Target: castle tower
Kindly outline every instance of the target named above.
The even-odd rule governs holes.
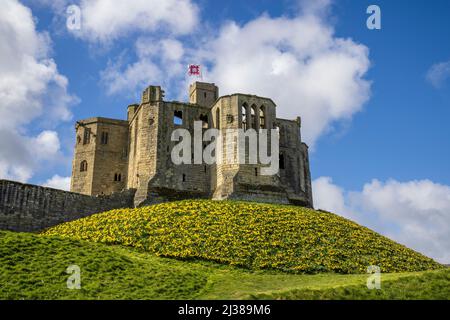
[[[217,86],[213,83],[196,82],[191,84],[189,90],[189,102],[192,104],[196,104],[205,107],[211,108],[219,96],[219,90]]]
[[[260,129],[271,129],[276,118],[276,106],[271,99],[251,95],[239,94],[232,94],[234,95],[221,97],[212,108],[212,113],[214,115],[214,127],[222,130],[224,136],[222,154],[226,160],[214,166],[212,178],[212,183],[216,186],[213,196],[215,199],[238,198],[245,197],[245,194],[251,195],[253,191],[259,192],[262,197],[268,197],[268,193],[257,191],[262,188],[270,189],[274,192],[280,192],[281,188],[281,182],[277,176],[261,175],[261,171],[262,165],[258,163],[250,164],[249,159],[249,149],[250,145],[258,147],[258,137]],[[245,138],[246,142],[244,147],[238,143],[237,136],[233,137],[227,137],[230,133],[229,129],[235,130],[242,129],[239,133],[249,134],[250,130],[257,134],[252,136],[255,140],[251,141],[249,136]],[[230,162],[227,152],[232,152],[235,158],[234,163]],[[239,155],[244,153],[246,162],[244,163],[239,163]],[[268,138],[268,145],[270,145],[271,138],[269,133]],[[286,197],[283,202],[288,202]]]
[[[92,118],[78,121],[76,125],[76,142],[72,167],[71,191],[74,192],[89,195],[105,195],[124,190],[126,187],[128,163],[127,153],[128,151],[128,121],[100,118]]]

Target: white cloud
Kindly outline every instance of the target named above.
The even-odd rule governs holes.
[[[426,77],[427,79],[434,87],[439,88],[449,79],[450,79],[450,61],[439,63],[438,63],[431,66],[427,73]]]
[[[364,77],[370,65],[367,47],[351,40],[336,37],[332,27],[318,15],[306,14],[291,18],[273,18],[262,16],[241,26],[232,21],[222,28],[217,38],[210,40],[197,56],[203,59],[204,65],[213,64],[205,78],[219,84],[222,95],[237,92],[251,93],[272,98],[278,106],[277,116],[294,119],[299,115],[304,119],[303,130],[305,141],[313,146],[320,135],[327,131],[334,122],[345,119],[350,119],[356,112],[360,111],[370,95],[370,83]],[[317,12],[317,8],[305,10],[307,12]]]
[[[102,82],[105,86],[108,94],[128,93],[130,96],[137,91],[141,91],[150,84],[157,84],[170,87],[177,86],[172,80],[184,75],[185,66],[183,63],[185,50],[183,45],[180,41],[171,38],[160,40],[156,40],[152,38],[142,37],[137,40],[135,46],[137,61],[128,65],[122,64],[122,58],[116,59],[116,63],[109,63],[108,67],[102,71],[101,76]]]
[[[58,135],[56,131],[49,131],[47,130],[42,132],[36,137],[32,139],[32,143],[30,146],[30,150],[32,150],[34,155],[40,158],[45,159],[51,159],[57,155],[60,150],[60,143]]]
[[[378,232],[387,236],[441,262],[450,263],[450,186],[438,184],[428,180],[401,182],[390,180],[384,183],[377,180],[365,184],[361,191],[347,192],[334,184],[330,178],[322,177],[313,182],[315,207],[335,212],[373,229]]]
[[[333,212],[344,216],[348,214],[349,212],[348,208],[345,205],[344,190],[336,185],[332,184],[332,179],[329,177],[320,177],[312,182],[312,187],[314,191],[314,204],[316,208],[320,209],[329,210],[333,210]]]
[[[44,183],[43,182],[43,186],[57,189],[62,190],[69,191],[70,189],[71,177],[62,177],[58,175],[54,175],[53,177],[49,179]]]
[[[334,35],[334,31],[323,16],[328,8],[329,1],[324,0],[312,6],[310,1],[303,2],[303,13],[293,18],[272,18],[264,15],[241,26],[234,22],[230,22],[223,26],[217,35],[195,38],[195,47],[183,48],[182,43],[174,39],[160,41],[142,38],[137,41],[135,48],[137,60],[127,66],[119,63],[112,64],[101,74],[109,94],[140,91],[150,83],[159,83],[185,99],[189,79],[186,78],[186,64],[202,62],[204,80],[218,83],[222,95],[239,92],[255,94],[272,98],[278,106],[277,113],[279,117],[294,119],[300,115],[303,119],[303,136],[305,141],[313,146],[319,137],[337,122],[351,119],[354,114],[361,110],[370,95],[370,82],[364,79],[370,65],[368,48],[349,39],[339,38]]]
[[[34,137],[27,134],[27,125],[33,124],[33,128],[39,128],[45,123],[52,123],[53,126],[60,121],[70,120],[72,115],[68,106],[77,100],[67,93],[68,80],[58,72],[56,64],[49,56],[51,51],[51,41],[47,33],[37,32],[31,10],[21,4],[16,0],[4,0],[0,13],[0,134],[0,178],[16,179],[22,181],[26,181],[32,177],[33,171],[39,160],[48,159],[56,155],[59,149],[59,140],[56,132],[45,130]]]
[[[193,31],[198,21],[198,7],[189,0],[135,0],[131,1],[127,0],[82,0],[80,4],[81,10],[81,30],[72,30],[74,34],[92,42],[109,42],[137,31],[142,32],[167,31],[173,34],[186,34]]]

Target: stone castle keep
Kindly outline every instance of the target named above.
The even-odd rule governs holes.
[[[313,207],[307,145],[301,141],[300,131],[301,123],[300,118],[293,120],[280,119],[276,117],[276,105],[271,99],[247,94],[235,94],[219,97],[219,88],[211,83],[196,82],[189,87],[189,102],[164,101],[164,91],[158,86],[150,86],[143,93],[141,103],[128,106],[127,120],[119,120],[97,117],[78,121],[76,125],[76,143],[73,161],[71,192],[92,196],[109,195],[126,190],[136,189],[134,205],[140,205],[187,198],[236,199],[291,204]],[[171,133],[178,128],[185,128],[193,134],[195,121],[202,121],[203,128],[230,129],[278,129],[280,142],[279,165],[280,169],[278,175],[268,176],[260,174],[261,164],[187,164],[175,165],[171,159],[171,150],[177,142],[171,141]]]
[[[127,121],[102,118],[90,118],[76,123],[76,141],[70,192],[0,179],[0,230],[34,231],[108,210],[189,198],[236,199],[266,202],[313,206],[307,145],[301,142],[300,129],[301,119],[289,120],[276,118],[276,105],[271,99],[245,94],[236,94],[219,97],[218,87],[213,84],[197,82],[190,86],[188,103],[164,101],[164,93],[159,86],[150,86],[143,93],[141,103],[128,106]],[[201,164],[187,164],[175,165],[171,158],[171,150],[178,142],[171,142],[171,135],[174,129],[185,128],[192,133],[196,121],[202,121],[203,130],[210,128],[223,129],[278,129],[279,147],[279,173],[271,176],[261,174],[261,165],[256,164],[222,163],[209,165]],[[239,144],[226,141],[223,146],[224,151],[240,149]]]

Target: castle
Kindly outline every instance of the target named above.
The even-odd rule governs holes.
[[[313,205],[307,145],[301,141],[300,129],[301,121],[299,117],[295,121],[276,118],[276,105],[271,99],[247,94],[238,93],[219,97],[219,88],[213,83],[196,82],[189,87],[189,103],[174,101],[164,101],[164,92],[160,86],[150,86],[143,92],[141,103],[128,106],[127,120],[120,120],[97,117],[78,121],[76,125],[76,142],[72,169],[71,192],[93,196],[102,195],[109,195],[129,189],[135,189],[134,206],[172,200],[191,198],[233,199],[301,205],[309,207]],[[172,131],[180,127],[194,132],[194,121],[202,121],[203,129],[214,128],[221,130],[226,129],[268,129],[276,128],[279,133],[279,172],[274,175],[260,175],[261,164],[216,163],[211,165],[203,164],[174,164],[171,160],[171,151],[175,144],[171,139]],[[223,148],[230,147],[224,143]]]

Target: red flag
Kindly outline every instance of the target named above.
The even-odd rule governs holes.
[[[200,76],[201,74],[201,72],[200,65],[196,65],[192,64],[188,66],[188,74],[191,76]]]

